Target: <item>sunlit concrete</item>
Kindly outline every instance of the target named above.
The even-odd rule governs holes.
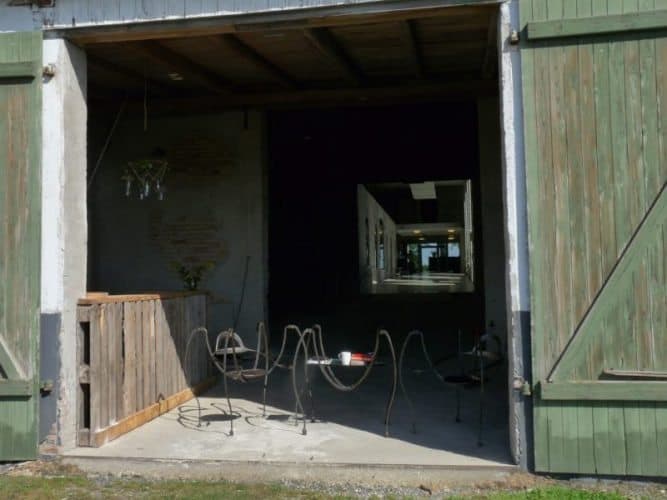
[[[422,466],[511,468],[507,432],[507,406],[502,367],[491,373],[487,387],[482,446],[478,446],[479,387],[463,390],[462,423],[455,423],[455,390],[441,385],[421,360],[407,362],[405,383],[416,407],[417,434],[411,432],[411,415],[408,404],[398,391],[391,422],[391,437],[384,437],[383,417],[391,380],[390,365],[375,367],[369,379],[354,393],[340,393],[329,387],[316,368],[312,370],[316,421],[307,423],[308,435],[302,435],[302,425],[293,418],[294,401],[289,371],[274,372],[270,380],[267,417],[262,417],[261,398],[261,383],[246,384],[230,383],[234,419],[235,435],[229,436],[230,425],[226,401],[220,384],[198,400],[203,411],[200,425],[197,402],[193,400],[100,448],[77,448],[69,456],[174,460],[221,460],[262,463],[399,465]],[[350,382],[361,374],[361,368],[338,368],[340,377]],[[440,366],[443,373],[457,373],[456,365]]]

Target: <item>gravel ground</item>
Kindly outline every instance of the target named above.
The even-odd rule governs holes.
[[[616,492],[630,499],[648,498],[653,499],[667,499],[667,478],[661,482],[620,480],[589,478],[555,478],[524,473],[515,473],[500,481],[491,481],[465,485],[425,484],[417,488],[407,487],[392,487],[369,484],[364,485],[345,483],[308,482],[285,480],[281,481],[280,486],[301,492],[317,492],[332,496],[341,496],[361,498],[418,498],[423,497],[446,498],[452,496],[482,496],[499,491],[516,492],[527,492],[540,488],[554,486],[600,492]],[[49,477],[80,476],[85,475],[74,466],[62,464],[57,457],[45,457],[45,459],[29,462],[5,464],[0,463],[0,475]],[[88,475],[89,479],[101,487],[106,487],[119,480],[143,480],[131,472],[118,477],[107,474],[99,475]],[[144,480],[149,484],[157,480]]]

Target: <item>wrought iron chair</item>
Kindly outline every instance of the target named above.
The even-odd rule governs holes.
[[[263,380],[263,416],[266,416],[266,398],[268,382],[268,376],[270,372],[269,363],[269,357],[268,340],[265,327],[263,322],[258,322],[257,327],[257,349],[250,349],[245,346],[237,333],[232,329],[225,330],[219,333],[215,342],[215,350],[211,345],[207,329],[203,327],[197,328],[191,332],[186,349],[186,360],[192,340],[198,335],[202,336],[212,363],[223,376],[224,391],[228,404],[230,420],[230,436],[234,436],[234,428],[233,424],[234,418],[228,387],[228,379],[242,383],[246,383],[258,380]],[[254,360],[251,367],[245,367],[242,355],[254,354]],[[201,426],[201,407],[198,396],[196,398],[198,409],[198,427]],[[262,358],[264,367],[260,367],[260,362]]]

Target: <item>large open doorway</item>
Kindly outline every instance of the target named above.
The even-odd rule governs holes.
[[[153,431],[93,452],[173,458],[267,459],[264,443],[270,442],[271,460],[341,462],[448,465],[507,463],[509,459],[505,315],[504,256],[496,41],[497,5],[396,12],[387,17],[320,21],[312,26],[256,24],[231,34],[225,30],[148,40],[106,41],[82,37],[88,55],[90,92],[89,289],[116,294],[197,286],[208,291],[207,327],[213,332],[232,327],[251,345],[257,320],[268,321],[272,344],[279,344],[284,325],[323,325],[328,351],[369,351],[377,328],[390,331],[398,354],[410,330],[422,330],[429,355],[440,375],[466,380],[444,387],[430,372],[416,343],[406,353],[404,379],[420,419],[418,433],[412,433],[410,406],[399,396],[395,402],[391,441],[382,436],[381,416],[370,409],[383,406],[387,377],[382,372],[347,400],[324,386],[314,430],[289,451],[284,435],[295,441],[289,422],[255,419],[258,395],[251,387],[238,393],[231,417],[218,405],[219,390],[205,395],[207,429],[194,431],[185,406],[149,424]],[[294,409],[288,373],[275,373],[268,403],[285,417]],[[211,435],[220,436],[229,418],[248,423],[237,432],[252,436],[212,451],[206,444]],[[497,355],[484,376],[467,353],[476,346]],[[137,173],[147,159],[169,167],[145,183]],[[179,446],[154,440],[155,432],[179,435]],[[457,390],[462,396],[462,423],[454,422]],[[483,447],[478,447],[480,417],[483,421]]]

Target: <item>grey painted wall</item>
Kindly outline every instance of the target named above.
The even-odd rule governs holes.
[[[497,333],[505,343],[507,319],[506,315],[505,256],[505,226],[503,205],[502,161],[500,139],[500,119],[498,99],[489,98],[478,101],[479,158],[480,162],[480,183],[482,198],[482,228],[484,275],[485,315],[488,332]]]
[[[252,342],[256,322],[265,318],[266,277],[264,152],[265,126],[263,114],[250,112],[245,129],[243,113],[148,119],[148,131],[143,131],[143,119],[127,119],[120,123],[90,190],[90,254],[89,289],[121,293],[145,290],[177,290],[185,288],[174,266],[182,264],[189,266],[211,263],[214,267],[205,273],[200,289],[210,290],[209,326],[214,332],[232,326],[241,295],[247,258],[248,272],[244,302],[239,321],[239,333]],[[163,153],[170,163],[170,170],[166,176],[167,196],[163,202],[153,196],[140,202],[135,192],[127,199],[121,177],[127,161],[145,158]],[[98,145],[107,128],[95,131],[95,116],[91,113],[91,143]]]

